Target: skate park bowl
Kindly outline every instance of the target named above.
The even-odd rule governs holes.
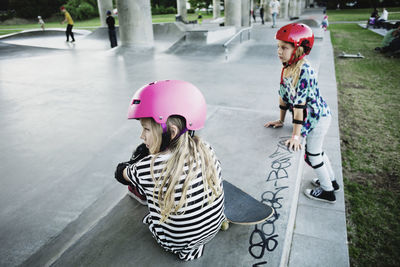
[[[3,36],[0,37],[0,41],[4,43],[15,45],[37,47],[43,48],[62,49],[69,49],[74,46],[74,43],[70,43],[65,41],[65,29],[51,28],[44,31],[40,30],[24,30],[24,31]],[[87,30],[75,30],[74,28],[73,32],[77,41],[83,37],[89,35],[91,32]]]
[[[75,36],[76,42],[65,42],[65,29],[57,28],[49,28],[44,31],[40,30],[25,30],[21,32],[5,35],[0,37],[2,43],[19,46],[26,46],[39,48],[56,49],[80,49],[101,50],[110,49],[110,45],[107,27],[98,27],[92,31],[80,29],[72,29]],[[153,24],[154,42],[154,48],[158,50],[164,51],[172,47],[177,44],[182,46],[182,41],[185,43],[192,43],[212,44],[228,38],[235,34],[235,27],[226,27],[222,28],[218,27],[203,27],[188,25],[182,23],[176,22],[174,23],[163,23]],[[120,40],[118,28],[116,26],[117,40]]]

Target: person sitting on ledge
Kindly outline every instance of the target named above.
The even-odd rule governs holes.
[[[388,31],[387,32],[384,37],[381,44],[381,47],[376,47],[375,50],[381,52],[381,53],[385,53],[390,51],[394,48],[393,45],[391,47],[391,43],[397,38],[399,38],[400,34],[400,23],[396,23],[397,27],[392,29]]]

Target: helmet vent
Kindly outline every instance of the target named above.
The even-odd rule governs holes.
[[[138,99],[134,99],[132,103],[133,104],[139,104],[141,101]]]

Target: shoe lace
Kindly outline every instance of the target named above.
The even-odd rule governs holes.
[[[312,195],[316,197],[318,197],[323,191],[324,190],[320,187],[317,188],[312,191]]]

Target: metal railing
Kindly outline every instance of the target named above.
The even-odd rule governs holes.
[[[228,60],[228,55],[229,51],[228,47],[232,41],[234,41],[239,35],[240,41],[241,44],[243,40],[243,35],[247,30],[247,40],[250,40],[251,36],[251,32],[252,26],[250,27],[244,28],[242,29],[234,35],[226,42],[223,45],[223,46],[225,50],[225,60]]]

